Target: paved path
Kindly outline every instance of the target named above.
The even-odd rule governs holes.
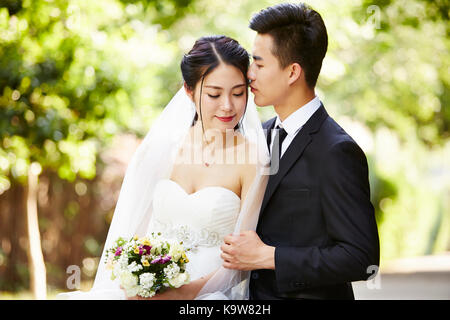
[[[374,279],[369,283],[361,281],[352,283],[354,289],[355,299],[377,300],[381,299],[388,300],[406,300],[410,299],[415,300],[437,300],[450,300],[450,271],[448,272],[424,272],[410,273],[388,274],[380,274],[379,279]],[[367,286],[372,287],[370,290]],[[377,282],[379,285],[377,289]]]
[[[396,260],[381,268],[379,276],[367,282],[360,281],[352,284],[354,289],[355,299],[378,300],[378,299],[393,300],[404,300],[408,299],[417,300],[450,300],[450,253],[446,253],[439,255],[418,257]]]

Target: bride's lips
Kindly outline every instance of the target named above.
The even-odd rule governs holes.
[[[233,120],[234,116],[226,117],[222,117],[216,116],[220,121],[225,122],[229,122]]]

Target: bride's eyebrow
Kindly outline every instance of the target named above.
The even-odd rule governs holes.
[[[211,88],[220,90],[224,89],[222,87],[213,85],[206,85],[203,87],[207,88]],[[232,89],[239,88],[237,87],[245,86],[244,82],[243,84],[239,84],[232,87]]]

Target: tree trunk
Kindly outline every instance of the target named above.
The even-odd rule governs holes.
[[[27,207],[27,225],[29,244],[28,254],[30,278],[30,288],[34,295],[35,299],[41,300],[42,299],[46,299],[46,270],[42,251],[39,227],[38,220],[37,203],[38,181],[38,177],[41,170],[40,165],[36,163],[32,163],[28,171]]]

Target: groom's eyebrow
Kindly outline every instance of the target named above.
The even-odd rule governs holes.
[[[253,59],[258,61],[263,60],[263,58],[259,56],[253,55],[253,57],[252,55]]]

